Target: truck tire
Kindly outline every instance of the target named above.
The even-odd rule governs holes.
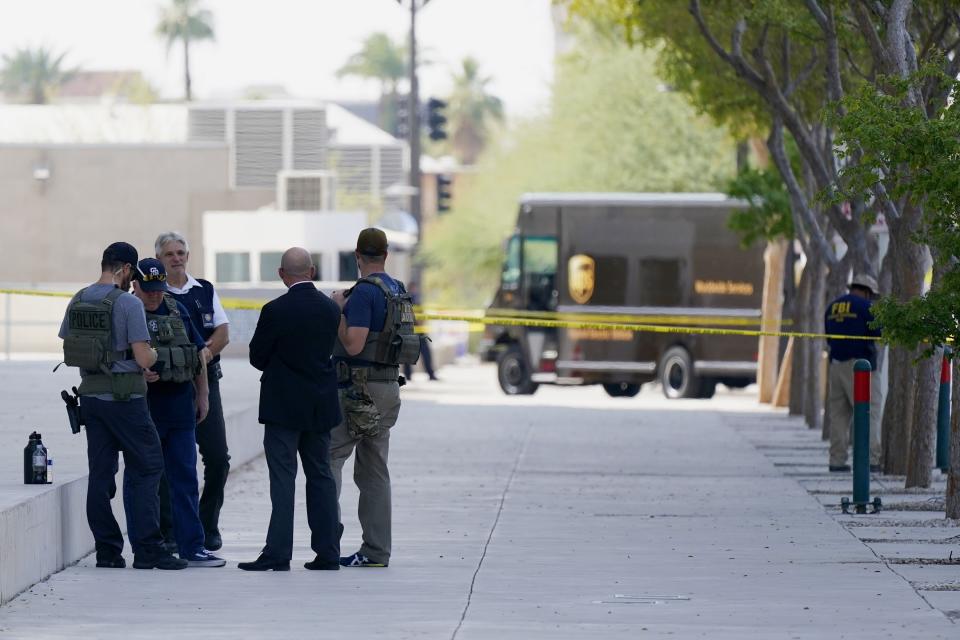
[[[530,372],[526,362],[519,348],[515,345],[510,347],[501,354],[498,360],[498,381],[503,392],[508,395],[532,395],[537,389],[539,385],[530,379]]]
[[[622,382],[620,383],[604,383],[603,388],[610,397],[633,397],[637,395],[641,388],[640,384]]]
[[[692,359],[688,351],[682,347],[676,346],[667,350],[661,359],[658,369],[658,376],[664,394],[668,399],[691,398],[701,397],[701,382],[694,372]]]
[[[713,378],[701,378],[700,380],[699,391],[696,397],[703,399],[710,399],[715,395],[717,383],[717,380]]]

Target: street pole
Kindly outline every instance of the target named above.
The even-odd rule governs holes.
[[[410,185],[413,189],[410,198],[410,213],[417,222],[418,228],[422,227],[421,195],[421,179],[420,162],[421,148],[419,94],[417,67],[416,18],[418,7],[418,0],[410,0],[409,68],[409,81],[410,87],[408,99],[410,166],[409,177]]]

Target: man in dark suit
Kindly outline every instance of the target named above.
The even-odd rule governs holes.
[[[298,451],[306,477],[307,513],[315,559],[304,565],[309,570],[337,570],[339,566],[339,524],[336,486],[330,463],[330,430],[341,421],[335,372],[331,358],[341,316],[339,306],[316,289],[312,282],[315,271],[310,254],[303,248],[295,247],[284,252],[278,272],[289,292],[264,305],[248,350],[251,365],[262,371],[259,420],[265,426],[264,448],[269,470],[272,511],[265,545],[257,561],[238,564],[240,569],[254,571],[287,571],[292,556],[295,485]]]

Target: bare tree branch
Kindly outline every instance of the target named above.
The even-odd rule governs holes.
[[[850,0],[850,6],[855,16],[861,32],[864,36],[876,64],[882,70],[887,71],[890,65],[888,57],[882,41],[871,17],[869,11],[863,0]]]
[[[809,256],[814,254],[821,255],[827,264],[831,266],[836,263],[836,257],[819,224],[809,206],[809,202],[793,170],[786,152],[783,134],[783,121],[779,116],[775,116],[767,142],[767,146],[787,188],[791,203],[791,209],[804,252]]]

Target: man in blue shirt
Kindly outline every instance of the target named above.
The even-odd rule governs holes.
[[[388,567],[391,550],[391,487],[387,464],[391,426],[395,425],[400,409],[399,364],[374,361],[378,336],[384,331],[387,311],[387,297],[379,285],[369,281],[361,281],[348,292],[333,292],[331,297],[344,310],[338,331],[339,343],[334,353],[339,371],[348,370],[347,379],[341,381],[340,400],[345,420],[331,432],[331,459],[339,497],[342,481],[342,466],[355,450],[354,480],[360,492],[358,510],[363,542],[358,552],[340,559],[344,567]],[[380,282],[395,296],[402,292],[402,286],[385,272],[388,245],[384,231],[369,227],[359,234],[355,253],[361,278],[371,278]],[[364,433],[358,433],[356,423],[363,423]]]
[[[859,358],[869,361],[874,371],[871,376],[870,421],[870,464],[872,472],[880,470],[881,443],[880,430],[883,401],[880,376],[876,370],[878,361],[877,356],[879,345],[876,340],[828,339],[829,357],[829,394],[826,408],[830,417],[830,447],[829,470],[833,472],[842,472],[851,470],[847,462],[854,403],[853,391],[854,365]],[[858,275],[853,278],[849,287],[849,293],[838,298],[829,304],[825,316],[825,333],[829,335],[858,336],[868,338],[878,338],[881,334],[881,330],[870,326],[874,319],[871,309],[872,301],[877,291],[877,281],[870,275]]]
[[[134,293],[143,302],[152,343],[161,355],[162,368],[155,365],[145,373],[148,384],[148,406],[162,446],[165,474],[169,485],[175,535],[180,557],[193,567],[222,567],[226,562],[204,549],[205,534],[198,512],[199,493],[197,476],[196,423],[204,419],[208,410],[207,376],[204,362],[198,353],[205,347],[205,342],[194,326],[185,307],[166,294],[166,274],[163,264],[158,259],[148,258],[138,262]],[[125,477],[124,488],[124,503],[128,510],[134,498]],[[128,530],[134,530],[134,522],[128,522]]]

